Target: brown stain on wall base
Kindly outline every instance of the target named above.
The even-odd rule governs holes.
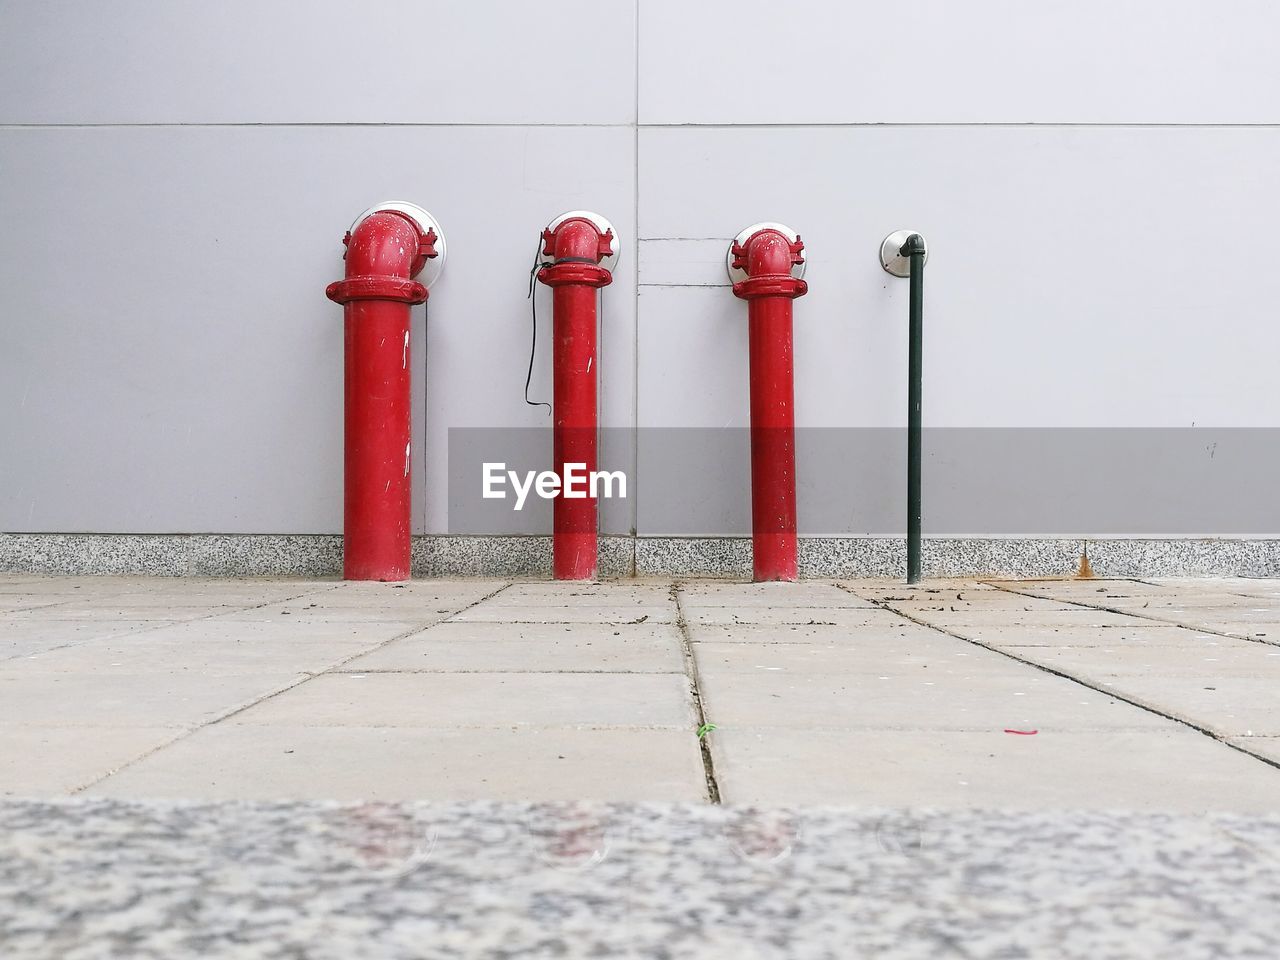
[[[1095,575],[1090,563],[1086,545],[1082,551],[1076,576],[1079,579],[1092,579]]]

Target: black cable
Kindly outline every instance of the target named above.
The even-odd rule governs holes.
[[[540,260],[541,252],[541,238],[536,249],[534,263],[530,273],[528,298],[531,302],[532,324],[532,331],[531,348],[524,394],[525,403],[532,406],[546,406],[550,417],[552,411],[551,404],[544,401],[538,402],[529,400],[529,392],[536,353],[537,325],[535,287],[536,274],[542,265]]]
[[[534,263],[530,272],[528,299],[531,303],[532,328],[531,349],[524,394],[525,403],[532,406],[546,406],[550,417],[552,413],[552,405],[544,401],[530,401],[529,393],[536,352],[537,323],[535,285],[537,272],[543,267],[572,262],[597,264],[597,260],[584,257],[567,257],[557,259],[546,265],[541,260],[542,239],[536,249]]]

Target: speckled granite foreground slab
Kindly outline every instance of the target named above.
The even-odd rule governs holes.
[[[197,576],[269,576],[324,577],[341,575],[343,538],[334,535],[96,534],[38,534],[0,533],[0,572],[47,574]],[[1085,549],[1097,577],[1280,576],[1280,538],[1137,539],[1021,538],[950,537],[925,540],[923,547],[924,574],[929,577],[963,576],[1052,577],[1075,575]],[[751,573],[751,540],[737,537],[654,537],[602,536],[599,543],[600,576],[749,577]],[[545,536],[428,536],[413,537],[412,568],[414,577],[550,577],[551,539]],[[806,578],[900,577],[905,573],[905,540],[885,537],[805,537],[800,540],[800,575]]]
[[[1274,958],[1280,951],[1280,817],[876,812],[755,810],[700,806],[451,804],[148,804],[74,801],[0,803],[0,955],[8,960],[116,958],[537,958],[560,957],[763,958]]]

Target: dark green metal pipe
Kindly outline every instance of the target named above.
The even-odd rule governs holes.
[[[907,583],[914,584],[921,580],[921,479],[922,389],[923,279],[925,256],[925,242],[919,234],[912,234],[900,249],[901,256],[910,257],[909,300],[909,363],[907,505]]]

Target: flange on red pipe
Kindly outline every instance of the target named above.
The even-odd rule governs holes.
[[[736,236],[726,260],[735,296],[748,301],[749,325],[753,562],[754,581],[794,581],[798,574],[792,325],[792,300],[805,294],[803,244],[798,234],[782,224],[765,222],[748,227]]]
[[[575,474],[588,477],[597,470],[598,383],[596,290],[611,283],[620,245],[611,224],[602,216],[588,211],[571,211],[556,218],[543,230],[542,266],[537,275],[540,282],[553,288],[553,412],[553,468],[561,480],[561,489],[553,502],[553,569],[556,580],[593,580],[597,573],[597,501],[588,485],[584,491],[579,481],[572,491],[566,489],[566,464],[582,465]]]
[[[426,301],[429,288],[442,271],[446,250],[440,224],[426,211],[411,203],[395,201],[377,205],[358,216],[344,238],[345,279],[328,285],[327,298],[344,305],[345,327],[344,579],[352,580],[402,581],[410,577],[411,445],[410,306]]]

